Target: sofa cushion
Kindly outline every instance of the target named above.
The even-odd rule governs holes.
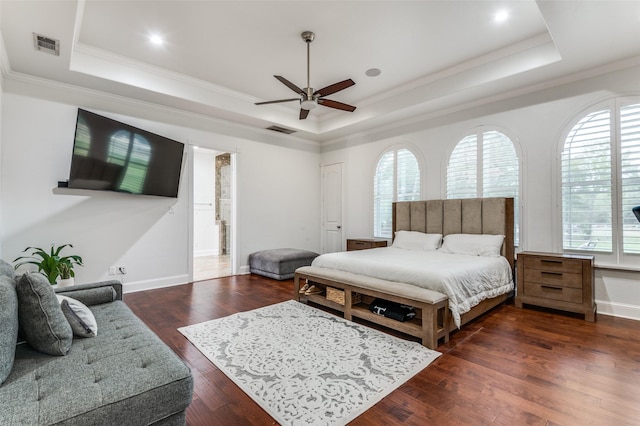
[[[5,261],[0,259],[0,276],[6,276],[12,278],[16,277],[15,276],[15,272],[14,267]]]
[[[87,306],[75,299],[65,296],[57,295],[62,310],[64,315],[71,327],[75,336],[88,338],[89,337],[95,337],[97,334],[97,323],[93,314]]]
[[[56,289],[56,294],[64,295],[79,301],[85,305],[90,306],[104,303],[108,303],[117,300],[117,294],[115,290],[112,286],[104,286],[102,287],[74,290],[70,289],[70,287],[64,287]]]
[[[71,346],[73,335],[72,329],[64,315],[54,291],[47,279],[40,273],[26,273],[19,278],[16,288],[18,299],[18,312],[19,322],[29,344],[39,351],[52,355],[66,355]]]
[[[18,333],[18,303],[14,278],[4,275],[0,275],[0,323],[2,326],[0,328],[0,385],[3,383],[10,373],[13,367]]]
[[[9,424],[117,425],[121,426],[150,424],[169,418],[184,411],[191,401],[193,380],[189,369],[121,300],[90,307],[96,319],[100,332],[96,337],[88,339],[75,339],[67,357],[51,357],[36,351],[27,345],[18,345],[13,371],[0,390],[0,424],[5,420]]]

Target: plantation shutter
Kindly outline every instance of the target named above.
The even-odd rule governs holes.
[[[447,168],[447,185],[446,196],[451,199],[464,198],[473,198],[478,196],[477,181],[478,183],[477,168],[477,136],[474,134],[466,137],[458,143],[451,154]]]
[[[420,172],[417,160],[411,151],[405,149],[397,150],[397,194],[396,201],[409,201],[418,200],[420,196]]]
[[[447,168],[447,189],[446,194],[448,199],[483,197],[514,197],[514,244],[519,245],[519,162],[515,148],[511,140],[505,135],[496,131],[488,131],[466,136],[458,143],[451,154]]]
[[[397,201],[405,201],[418,200],[421,194],[420,183],[420,169],[415,155],[409,149],[400,149],[386,152],[378,162],[374,179],[374,237],[387,238],[392,238],[392,202]]]
[[[483,159],[482,166],[482,197],[514,197],[514,244],[519,245],[519,164],[517,154],[514,146],[512,142],[508,137],[501,133],[496,131],[489,131],[482,134],[482,155]]]
[[[391,151],[384,154],[378,163],[374,180],[374,237],[386,237],[391,235],[392,225],[391,221],[392,215],[391,209],[394,195],[394,163],[395,151]]]
[[[573,127],[566,138],[561,158],[562,180],[562,199],[563,249],[594,249],[611,252],[612,248],[612,180],[611,157],[611,112],[607,109],[588,114]]]
[[[623,229],[623,249],[624,253],[640,254],[640,224],[632,212],[632,208],[640,205],[640,104],[621,106],[620,113],[621,168],[622,223]]]

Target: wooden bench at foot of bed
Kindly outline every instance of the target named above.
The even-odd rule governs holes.
[[[337,270],[311,266],[307,266],[296,269],[294,277],[294,299],[300,301],[309,301],[343,312],[345,319],[350,320],[356,317],[378,324],[421,339],[423,345],[431,349],[436,349],[441,338],[444,344],[449,341],[449,332],[452,328],[448,303],[448,298],[445,294],[404,283],[393,282]],[[375,297],[415,307],[417,313],[415,318],[405,322],[398,321],[374,314],[369,309],[369,304]],[[325,294],[315,295],[303,295],[299,294],[301,280],[344,291],[344,305],[328,299]],[[354,292],[362,296],[362,302],[352,304]]]

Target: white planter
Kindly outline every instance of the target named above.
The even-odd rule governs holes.
[[[73,286],[74,284],[74,278],[69,278],[67,279],[58,279],[58,287],[62,287]]]

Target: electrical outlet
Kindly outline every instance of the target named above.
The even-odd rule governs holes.
[[[110,275],[117,275],[117,267],[115,266],[111,266],[110,268],[109,266],[108,273]]]
[[[124,275],[127,273],[126,266],[124,265],[118,267],[118,273]]]

